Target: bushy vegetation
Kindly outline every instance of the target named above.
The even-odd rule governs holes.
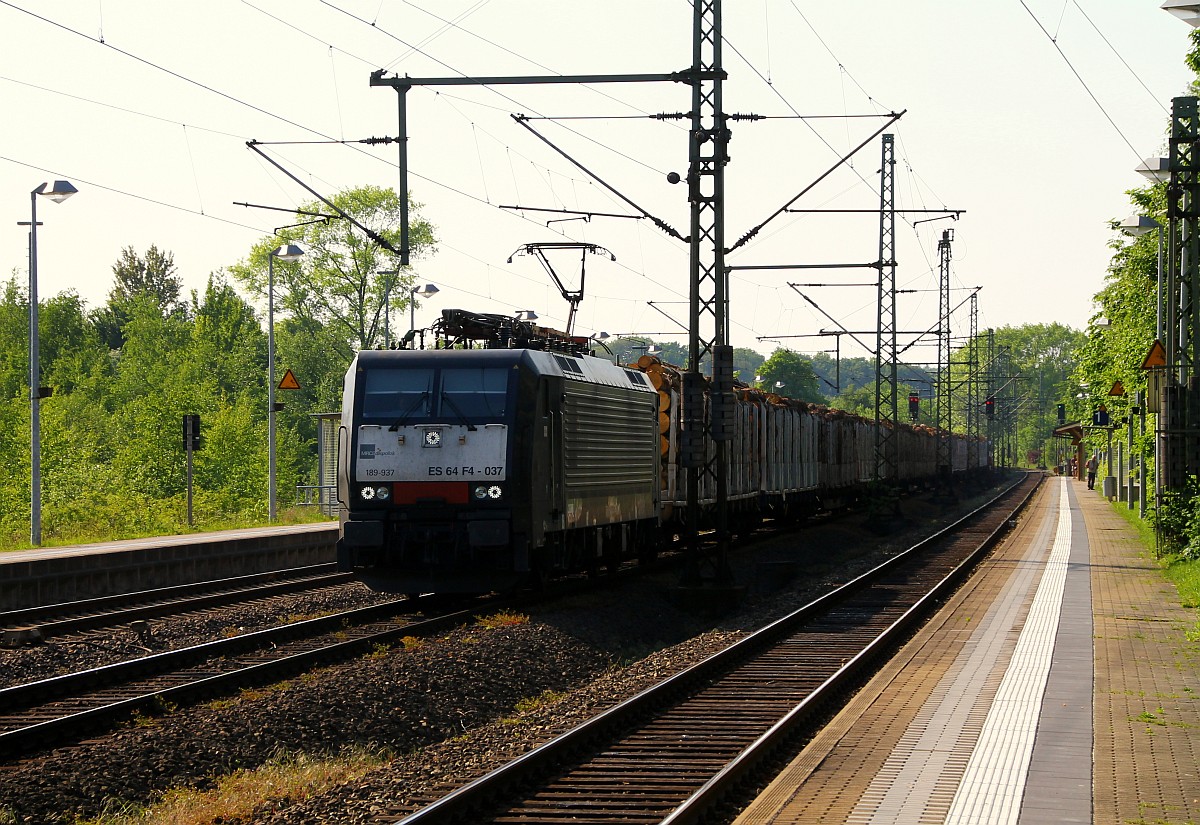
[[[182,434],[182,415],[200,414],[203,445],[193,456],[193,513],[198,530],[266,522],[267,514],[267,333],[260,314],[234,286],[264,299],[268,253],[282,241],[267,237],[251,249],[247,260],[210,275],[205,290],[183,297],[172,255],[153,246],[142,255],[127,247],[113,267],[114,284],[105,305],[90,311],[72,291],[39,302],[41,384],[54,392],[41,402],[42,516],[44,545],[186,531],[186,457]],[[297,484],[316,484],[316,414],[339,411],[342,377],[355,350],[382,344],[382,308],[389,299],[377,272],[391,261],[342,221],[295,230],[293,239],[314,252],[299,263],[275,264],[276,378],[291,368],[303,389],[277,392],[277,480],[281,509],[292,503]],[[28,333],[29,304],[22,277],[15,273],[0,288],[0,550],[29,546],[31,477]],[[385,236],[395,236],[396,193],[367,186],[336,196],[347,210]],[[390,303],[394,311],[407,310],[407,272],[392,276]],[[327,284],[333,279],[361,278],[364,285],[341,296]],[[432,228],[417,220],[413,235],[419,249],[432,245]]]
[[[1088,423],[1103,404],[1113,425],[1120,425],[1136,405],[1137,393],[1147,391],[1147,371],[1140,368],[1156,337],[1156,297],[1158,289],[1158,235],[1155,231],[1131,238],[1118,230],[1119,217],[1113,222],[1112,257],[1103,288],[1094,298],[1097,310],[1090,323],[1073,377],[1076,391],[1065,398],[1071,419]],[[1157,533],[1159,553],[1200,560],[1200,487],[1193,476],[1183,489],[1168,491],[1151,517]],[[1150,217],[1166,229],[1169,225],[1167,213],[1167,183],[1163,181],[1129,191],[1130,214]],[[1155,421],[1151,415],[1145,435],[1136,434],[1134,452],[1153,456]],[[1185,61],[1195,71],[1200,72],[1200,29],[1192,32],[1192,49]],[[1107,435],[1102,429],[1086,430],[1088,452],[1104,449]],[[1155,468],[1150,461],[1143,482],[1153,486]],[[1110,396],[1110,391],[1118,382],[1124,388],[1124,396]],[[1200,84],[1193,82],[1190,94],[1200,93]],[[1164,257],[1164,268],[1169,267],[1169,260]],[[1164,302],[1171,301],[1164,291]]]
[[[1137,404],[1137,395],[1147,391],[1147,372],[1140,367],[1156,337],[1156,298],[1158,290],[1158,232],[1151,232],[1133,238],[1120,233],[1115,219],[1112,246],[1113,255],[1103,288],[1094,298],[1097,311],[1092,318],[1072,378],[1075,391],[1064,396],[1069,418],[1088,424],[1101,405],[1105,406],[1113,425],[1119,425]],[[1191,474],[1181,489],[1164,490],[1157,506],[1146,514],[1155,534],[1146,541],[1162,561],[1167,577],[1177,584],[1183,605],[1193,607],[1200,603],[1200,479]],[[1165,230],[1169,226],[1167,182],[1159,182],[1129,191],[1131,214],[1154,218]],[[1188,93],[1200,95],[1200,30],[1193,30],[1186,63],[1198,76]],[[1155,416],[1150,415],[1146,433],[1135,435],[1134,452],[1153,457]],[[1085,431],[1086,449],[1091,453],[1106,447],[1107,432],[1098,428]],[[1151,457],[1140,481],[1148,486],[1153,485],[1156,468]],[[1124,388],[1125,396],[1109,395],[1117,382]]]

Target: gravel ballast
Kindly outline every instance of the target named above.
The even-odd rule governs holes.
[[[486,771],[724,647],[751,630],[863,571],[946,519],[935,506],[912,500],[904,508],[917,527],[882,539],[859,527],[855,518],[814,527],[740,551],[734,562],[738,580],[750,586],[742,609],[717,621],[675,608],[669,594],[676,573],[644,578],[613,591],[601,591],[537,610],[526,624],[463,627],[409,648],[401,647],[312,673],[286,683],[206,705],[176,710],[80,746],[52,751],[0,773],[0,822],[69,822],[74,817],[94,816],[115,800],[143,804],[174,787],[211,788],[215,778],[292,754],[332,755],[350,747],[387,755],[387,763],[364,776],[313,798],[285,803],[266,799],[253,814],[222,821],[228,824],[368,823],[387,809],[403,808]],[[762,562],[796,562],[801,572],[790,586],[780,587],[777,569]],[[531,711],[517,713],[518,702],[548,695]],[[756,570],[773,571],[756,583]]]
[[[373,592],[359,583],[348,583],[328,588],[285,595],[143,622],[142,631],[126,625],[52,637],[39,644],[10,648],[0,647],[0,688],[7,687],[204,643],[217,639],[277,626],[285,622],[345,611],[393,599],[394,595]]]

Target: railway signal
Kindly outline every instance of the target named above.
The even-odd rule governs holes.
[[[994,396],[988,396],[985,401],[985,414],[988,419],[994,418],[995,406],[995,400]]]
[[[909,411],[910,417],[913,422],[917,421],[919,417],[919,403],[920,399],[918,394],[914,393],[910,393],[908,397]]]

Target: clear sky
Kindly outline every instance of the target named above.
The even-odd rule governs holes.
[[[174,3],[146,0],[0,0],[0,217],[0,267],[26,278],[29,192],[45,179],[67,178],[80,193],[62,205],[39,201],[39,290],[43,297],[73,288],[93,307],[104,303],[122,247],[172,251],[186,290],[202,289],[209,274],[245,257],[254,241],[292,220],[284,213],[234,206],[235,201],[291,208],[310,195],[248,149],[244,142],[351,140],[396,134],[396,94],[368,84],[374,68],[417,76],[670,72],[691,63],[691,4],[685,0],[269,0]],[[898,222],[897,251],[900,329],[925,329],[936,323],[937,241],[952,226],[954,304],[979,285],[980,328],[1056,321],[1083,328],[1110,257],[1108,222],[1129,214],[1126,190],[1143,184],[1133,170],[1141,158],[1162,154],[1171,98],[1187,92],[1188,26],[1160,9],[1160,0],[856,0],[743,0],[725,3],[725,112],[767,115],[767,120],[732,123],[726,235],[732,243],[806,187],[885,122],[877,115],[908,110],[895,125],[897,207],[962,209],[960,221]],[[590,257],[577,332],[642,333],[669,340],[687,314],[688,250],[647,221],[600,218],[545,224],[559,215],[499,209],[511,205],[630,213],[627,207],[511,119],[511,113],[590,119],[536,121],[537,128],[624,195],[687,234],[686,188],[667,183],[667,172],[686,173],[687,141],[682,123],[644,116],[688,111],[690,94],[681,84],[414,89],[409,95],[411,192],[441,239],[437,253],[414,263],[416,277],[442,290],[417,310],[418,327],[448,306],[491,312],[534,309],[547,325],[565,325],[567,306],[533,257],[508,257],[526,242],[574,240],[600,244],[618,261]],[[770,338],[836,328],[787,283],[864,283],[874,270],[738,271],[731,282],[732,343],[771,352]],[[726,260],[733,265],[865,263],[878,260],[877,215],[784,214]],[[271,147],[273,158],[320,191],[397,183],[395,147],[314,144]],[[795,204],[805,209],[877,209],[880,147],[878,138]],[[867,286],[805,287],[800,290],[850,331],[875,327],[875,292]],[[832,339],[796,338],[787,343],[806,352],[831,347]],[[562,257],[560,272],[577,272],[577,258]],[[962,309],[953,317],[956,334],[966,330]],[[845,338],[842,355],[865,354]]]

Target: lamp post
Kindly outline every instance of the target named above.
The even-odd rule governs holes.
[[[1151,217],[1138,215],[1127,218],[1118,226],[1122,231],[1135,236],[1144,235],[1152,229],[1157,229],[1158,235],[1156,289],[1156,317],[1155,340],[1160,343],[1163,339],[1163,303],[1162,299],[1163,253],[1163,225]],[[1139,514],[1144,516],[1145,504],[1145,480],[1146,476],[1145,465],[1146,457],[1143,453],[1140,457],[1141,463],[1141,510]],[[1156,464],[1155,481],[1155,502],[1159,497],[1160,474],[1157,470],[1162,464]],[[1141,411],[1143,432],[1145,427],[1145,400],[1139,400]],[[1151,168],[1153,159],[1149,159],[1137,168],[1139,172],[1144,171],[1142,167]],[[1130,427],[1130,449],[1132,457],[1132,421]],[[1151,172],[1146,175],[1156,181],[1159,179]],[[1159,452],[1156,438],[1156,457]],[[1165,165],[1166,159],[1158,158]],[[1153,389],[1156,385],[1150,382]]]
[[[408,339],[411,343],[415,350],[415,297],[419,295],[426,298],[431,297],[440,291],[438,287],[431,282],[422,286],[414,287],[410,290],[410,327]]]
[[[390,270],[378,270],[375,274],[387,277],[384,292],[384,315],[383,319],[384,327],[384,349],[391,349],[390,334],[390,294],[394,285],[394,279],[399,273],[399,269],[392,269]]]
[[[42,195],[57,203],[61,203],[78,191],[72,184],[64,180],[56,180],[51,184],[43,183],[31,191],[31,222],[17,224],[30,226],[29,243],[29,324],[30,338],[29,349],[31,460],[31,544],[38,547],[41,543],[41,468],[40,445],[40,400],[44,395],[40,385],[39,332],[39,303],[37,291],[37,247],[36,230],[38,223],[36,216],[37,196]]]
[[[274,317],[274,260],[278,258],[283,261],[290,262],[298,261],[305,253],[303,249],[295,244],[289,243],[269,251],[268,256],[268,440],[268,517],[270,522],[274,522],[277,514],[276,497],[276,415],[277,411],[275,398]]]
[[[1167,345],[1166,360],[1168,365],[1175,365],[1175,335],[1167,335],[1164,327],[1163,280],[1163,226],[1154,221],[1158,229],[1156,340]],[[1134,170],[1152,182],[1170,184],[1170,159],[1165,157],[1151,157],[1143,160]],[[1160,428],[1156,423],[1154,446],[1155,463],[1154,484],[1155,507],[1159,506],[1161,494],[1163,470],[1166,466],[1166,444]],[[1145,425],[1146,408],[1150,402],[1149,391],[1142,407],[1143,430]],[[1139,217],[1139,226],[1148,226],[1143,222],[1148,219]],[[1160,398],[1154,397],[1154,406],[1157,411]],[[1172,293],[1170,300],[1174,301],[1173,289],[1167,289]],[[1153,391],[1157,393],[1157,383],[1154,383]],[[1145,486],[1143,482],[1143,499],[1145,494]],[[1143,468],[1143,480],[1146,475]]]

